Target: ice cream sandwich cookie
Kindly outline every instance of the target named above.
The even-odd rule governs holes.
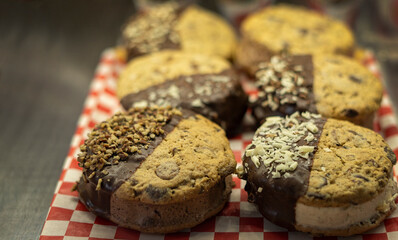
[[[262,214],[272,222],[286,228],[310,233],[314,235],[339,236],[346,236],[361,233],[377,226],[396,208],[395,200],[397,196],[397,184],[393,179],[392,167],[396,161],[395,155],[381,136],[371,130],[353,124],[346,121],[322,118],[318,115],[307,113],[296,113],[287,118],[275,117],[269,117],[265,122],[256,132],[252,142],[246,149],[243,159],[243,165],[238,168],[239,175],[248,181],[245,188],[248,193],[248,200],[255,203]]]
[[[242,40],[237,48],[236,57],[238,65],[247,70],[252,74],[257,63],[276,54],[283,52],[294,54],[333,54],[352,55],[354,47],[354,38],[352,33],[343,23],[307,9],[286,5],[276,5],[261,10],[252,14],[243,21],[241,28]]]
[[[279,56],[274,56],[268,61],[263,62],[258,65],[258,69],[255,75],[256,83],[259,92],[257,97],[252,102],[253,114],[259,123],[266,117],[274,115],[285,116],[298,111],[302,112],[307,111],[314,113],[318,113],[325,117],[347,120],[357,124],[371,128],[373,125],[373,118],[374,114],[380,106],[383,91],[381,83],[371,72],[355,60],[339,55],[283,55]]]
[[[124,108],[152,106],[170,106],[189,109],[206,117],[220,125],[230,136],[238,132],[240,128],[240,123],[246,111],[248,102],[248,98],[241,85],[239,77],[235,72],[227,61],[219,57],[199,54],[194,54],[178,51],[164,51],[133,59],[126,67],[119,78],[118,85],[118,95]]]
[[[236,46],[236,36],[231,26],[223,19],[217,15],[196,5],[184,4],[179,4],[175,2],[159,4],[160,5],[140,14],[133,16],[127,23],[123,29],[122,36],[122,42],[127,51],[128,60],[138,56],[167,49],[177,49],[193,53],[200,53],[220,56],[226,58],[231,58]]]
[[[95,127],[81,147],[81,152],[78,156],[78,160],[83,170],[82,176],[77,185],[80,199],[91,212],[108,219],[121,226],[144,232],[161,233],[173,232],[195,226],[220,211],[228,199],[231,191],[231,173],[235,171],[236,162],[224,132],[220,127],[207,119],[188,110],[179,110],[172,108],[133,108],[125,113],[118,113]]]

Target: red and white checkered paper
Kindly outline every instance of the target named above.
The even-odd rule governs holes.
[[[114,113],[122,109],[115,94],[117,76],[125,64],[119,59],[114,49],[108,49],[103,53],[94,77],[73,137],[68,155],[63,166],[62,173],[58,182],[50,208],[39,240],[78,239],[137,239],[141,240],[158,239],[188,239],[192,240],[205,239],[225,240],[244,239],[272,239],[283,240],[306,239],[341,239],[337,237],[319,238],[303,233],[292,231],[288,231],[269,222],[258,212],[255,206],[247,201],[247,194],[244,189],[245,181],[238,179],[235,175],[234,180],[236,184],[233,190],[229,201],[221,212],[196,227],[176,233],[163,235],[142,233],[120,227],[108,221],[89,212],[79,200],[77,191],[71,192],[72,187],[81,175],[81,169],[77,164],[76,156],[88,133],[96,124],[108,118]],[[378,112],[375,123],[375,130],[382,134],[398,156],[398,130],[389,100],[385,93],[382,103],[382,106]],[[380,240],[398,240],[398,209],[377,228],[362,235],[353,236],[347,239]],[[237,137],[230,139],[230,144],[238,163],[241,163],[241,156],[246,146],[250,143],[253,133],[247,132]],[[368,53],[363,62],[371,71],[380,76],[377,65],[372,54]],[[394,166],[394,176],[398,175],[398,167]],[[248,93],[255,94],[255,91],[248,89]]]

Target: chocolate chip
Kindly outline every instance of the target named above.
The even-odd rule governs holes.
[[[322,199],[322,200],[326,198],[326,196],[322,194],[318,193],[310,193],[306,194],[310,197],[312,197],[318,199]]]
[[[350,80],[354,82],[359,84],[362,83],[362,79],[361,79],[358,77],[354,75],[350,75],[349,78]]]
[[[176,163],[171,161],[167,161],[159,165],[156,169],[156,175],[160,178],[164,180],[168,180],[172,179],[179,174],[179,167]]]
[[[370,221],[373,225],[374,224],[380,219],[380,216],[377,214],[373,215],[370,219]]]
[[[348,132],[352,133],[354,135],[360,135],[358,133],[352,130],[348,130]]]
[[[352,118],[358,116],[359,113],[355,110],[351,109],[344,109],[343,112],[346,117],[348,117]]]
[[[299,31],[302,35],[306,35],[308,33],[308,29],[302,28],[297,29],[299,30]]]
[[[354,177],[362,179],[367,182],[371,181],[367,178],[361,175],[356,174],[355,176],[354,174]]]
[[[333,138],[336,143],[336,145],[341,145],[340,141],[339,143],[339,138],[334,128],[331,133],[331,134]]]
[[[352,133],[353,135],[358,136],[363,140],[366,141],[366,138],[362,135],[358,133],[357,132],[352,130],[348,130],[348,132]]]
[[[159,200],[167,193],[167,189],[163,188],[160,188],[154,187],[150,184],[145,190],[145,191],[149,196],[151,198],[154,200]]]
[[[387,146],[384,149],[384,150],[387,154],[387,158],[391,161],[393,165],[396,163],[396,157],[393,151]]]
[[[173,156],[180,150],[176,148],[173,148],[171,154]]]

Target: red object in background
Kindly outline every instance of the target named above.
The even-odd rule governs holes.
[[[380,33],[391,36],[392,35],[397,35],[398,33],[398,0],[383,0],[381,1],[376,1],[373,3],[377,5],[375,7],[377,10],[377,19]]]

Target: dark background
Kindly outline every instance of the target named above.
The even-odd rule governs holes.
[[[117,42],[121,25],[134,11],[133,0],[52,0],[18,1],[0,1],[0,157],[0,239],[36,239],[40,234],[69,145],[100,54],[104,48],[114,46]],[[382,18],[378,17],[372,0],[363,1],[357,20],[353,24],[358,40],[361,45],[375,50],[381,61],[386,76],[389,92],[397,99],[398,79],[393,79],[397,74],[398,45],[394,31],[384,25]],[[204,1],[204,5],[216,7],[213,1]]]

